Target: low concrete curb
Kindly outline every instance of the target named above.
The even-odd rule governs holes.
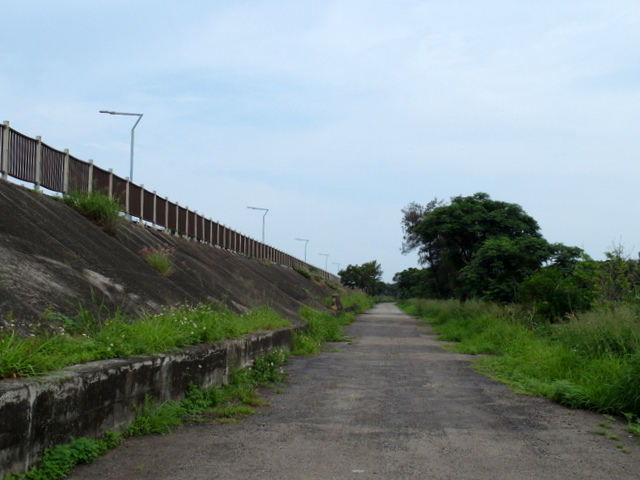
[[[190,382],[204,387],[227,384],[232,368],[242,368],[252,364],[253,359],[277,349],[290,350],[293,327],[274,331],[249,334],[239,339],[225,341],[214,344],[188,347],[174,353],[114,360],[98,361],[71,367],[44,377],[0,381],[0,478],[13,472],[23,473],[39,459],[45,448],[54,445],[68,443],[72,437],[96,438],[108,431],[119,431],[135,418],[135,409],[144,406],[146,397],[158,404],[168,400],[181,400]]]

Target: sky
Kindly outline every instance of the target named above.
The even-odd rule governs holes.
[[[618,245],[634,258],[640,248],[640,188],[640,3],[636,0],[584,1],[358,0],[180,0],[59,0],[0,1],[0,121],[9,120],[13,129],[83,159],[128,177],[130,134],[136,117],[99,114],[100,109],[145,114],[135,129],[134,182],[260,241],[264,212],[247,209],[247,205],[270,209],[265,218],[265,242],[304,260],[304,243],[295,238],[308,239],[307,262],[330,271],[375,260],[381,264],[384,281],[391,282],[395,273],[418,265],[416,254],[402,255],[401,209],[410,204],[486,191],[493,199],[518,204],[537,221],[546,240],[580,247],[597,260]]]

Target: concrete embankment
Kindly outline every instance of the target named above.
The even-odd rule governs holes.
[[[107,431],[118,431],[133,420],[136,409],[142,408],[149,399],[155,404],[170,400],[181,400],[190,383],[202,386],[222,385],[227,383],[232,368],[249,366],[253,360],[276,349],[289,350],[293,328],[250,334],[238,339],[219,342],[213,345],[201,345],[185,348],[177,352],[153,356],[100,361],[79,365],[40,378],[7,380],[0,382],[0,479],[9,473],[25,471],[36,462],[46,447],[66,443],[73,437],[95,438]]]

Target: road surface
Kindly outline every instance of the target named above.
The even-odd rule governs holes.
[[[621,428],[624,424],[610,421],[595,413],[569,410],[545,400],[511,393],[508,388],[474,372],[470,367],[471,357],[443,350],[428,329],[390,304],[379,304],[346,329],[354,342],[330,344],[328,351],[316,356],[292,359],[287,369],[289,376],[282,393],[266,392],[270,405],[238,424],[205,423],[181,427],[171,435],[134,438],[90,465],[77,468],[69,478],[76,480],[183,479],[187,480],[212,479],[326,480],[335,479],[411,479],[456,480],[503,479],[507,480],[640,479],[640,447]],[[603,420],[612,425],[608,431],[621,437],[618,441],[594,433]]]

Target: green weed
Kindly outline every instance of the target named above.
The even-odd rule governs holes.
[[[121,209],[119,202],[99,192],[73,192],[63,196],[63,202],[81,214],[94,222],[106,232],[111,235],[115,235],[122,222]]]
[[[209,305],[203,304],[195,307],[184,306],[167,309],[158,315],[148,315],[132,322],[118,312],[104,321],[84,319],[80,322],[69,322],[75,326],[67,331],[63,328],[41,335],[20,338],[11,330],[0,332],[0,378],[10,378],[39,375],[71,365],[90,361],[139,355],[150,355],[169,351],[188,345],[213,342],[229,338],[236,338],[246,333],[264,330],[272,330],[288,326],[289,322],[270,309],[258,308],[241,317],[227,310],[216,309]]]
[[[173,271],[174,267],[173,258],[176,250],[171,247],[149,246],[140,250],[140,254],[147,264],[148,264],[162,275],[167,276]]]
[[[78,438],[73,440],[67,444],[47,448],[37,466],[31,469],[26,474],[14,474],[4,478],[6,480],[52,480],[64,478],[68,475],[75,466],[84,463],[89,463],[96,459],[100,455],[122,443],[123,439],[122,435],[112,432],[107,432],[101,437],[95,440],[83,438]]]
[[[136,419],[120,434],[109,431],[97,440],[82,438],[74,439],[68,444],[48,448],[36,467],[32,468],[25,474],[16,474],[8,476],[4,480],[54,480],[65,478],[75,466],[84,463],[89,463],[105,452],[121,444],[125,438],[151,434],[169,434],[175,426],[183,423],[200,421],[206,414],[212,414],[221,422],[237,421],[253,413],[253,406],[265,405],[260,400],[255,389],[256,386],[265,385],[283,378],[281,368],[287,358],[287,353],[277,350],[253,361],[259,368],[235,371],[232,376],[231,383],[223,387],[201,388],[194,385],[189,386],[184,399],[180,402],[168,401],[156,407],[150,398],[146,397],[143,407],[138,409]]]

